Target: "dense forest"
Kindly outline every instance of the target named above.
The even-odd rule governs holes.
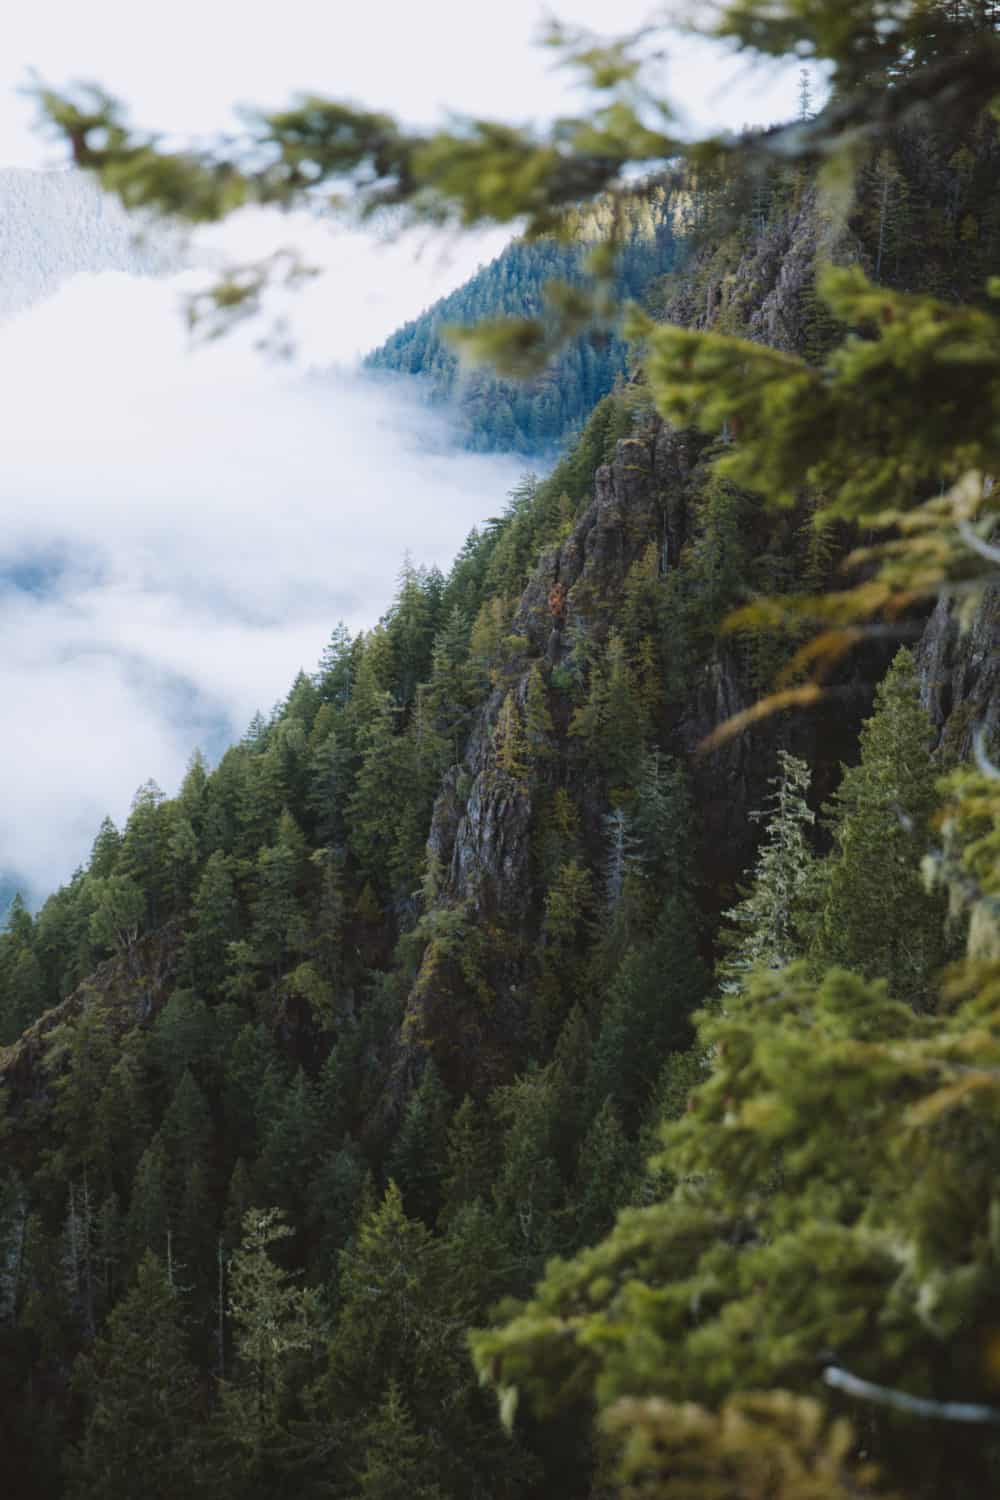
[[[453,415],[459,442],[473,451],[500,451],[542,456],[575,436],[592,409],[628,373],[628,347],[618,326],[581,333],[552,361],[543,375],[531,380],[506,380],[478,365],[463,369],[458,352],[447,340],[446,330],[504,316],[545,316],[545,286],[552,282],[571,284],[584,280],[588,251],[605,240],[614,211],[610,204],[599,204],[577,217],[567,232],[570,238],[514,242],[469,282],[402,327],[364,361],[369,369],[421,376],[428,401]],[[661,279],[675,268],[679,245],[684,244],[684,206],[659,185],[616,206],[625,221],[615,275],[617,299],[655,303]]]
[[[984,287],[997,252],[998,123],[939,69],[995,66],[992,6],[917,7],[920,29],[893,55],[885,31],[821,30],[809,37],[844,70],[841,98],[866,100],[878,123],[839,217],[815,157],[744,140],[733,154],[695,161],[671,190],[683,204],[683,254],[634,323],[632,376],[601,397],[546,479],[524,478],[497,519],[471,535],[447,575],[407,563],[381,622],[355,637],[338,626],[319,664],[211,768],[196,753],[177,796],[141,786],[124,829],[103,823],[86,866],[34,914],[16,901],[0,941],[0,1415],[6,1494],[25,1497],[332,1496],[366,1500],[629,1496],[644,1500],[984,1500],[1000,1481],[1000,1227],[995,1171],[1000,1123],[1000,774],[1000,597],[994,541],[1000,332]],[[120,141],[98,168],[145,173],[142,192],[155,199],[160,178]],[[917,118],[882,120],[879,98],[920,85]],[[769,24],[750,0],[725,11],[765,51]],[[545,240],[507,262],[552,274]],[[786,50],[800,9],[782,6],[773,48]]]

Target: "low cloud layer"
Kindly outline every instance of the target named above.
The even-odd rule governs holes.
[[[248,333],[191,354],[177,308],[190,274],[163,282],[116,274],[76,277],[53,296],[0,327],[5,396],[0,416],[0,682],[8,728],[0,743],[0,872],[14,872],[37,899],[85,859],[101,816],[124,818],[136,785],[151,776],[172,793],[196,744],[214,752],[286,692],[298,667],[311,670],[339,617],[355,629],[371,625],[388,604],[402,557],[446,568],[471,526],[501,507],[521,465],[451,452],[446,428],[426,414],[402,386],[375,384],[347,365],[322,375],[261,360]],[[348,360],[474,269],[474,261],[441,263],[436,252],[414,266],[412,246],[384,248],[344,235],[327,258],[335,268],[295,305],[294,317],[305,361]],[[480,259],[497,251],[493,242],[477,248]]]

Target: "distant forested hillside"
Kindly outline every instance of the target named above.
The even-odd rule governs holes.
[[[479,1336],[505,1375],[519,1357],[532,1376],[560,1283],[538,1281],[561,1254],[571,1299],[593,1256],[620,1256],[673,1222],[672,1167],[645,1165],[664,1121],[699,1120],[714,1087],[696,1011],[775,1049],[775,1088],[795,1085],[779,1049],[787,1009],[801,1018],[803,1055],[819,1045],[804,973],[768,1007],[744,993],[750,974],[796,958],[819,977],[841,964],[859,977],[830,981],[815,1000],[835,1037],[840,1007],[920,1034],[937,971],[962,940],[919,875],[941,768],[967,754],[972,725],[996,723],[997,607],[984,608],[962,643],[945,607],[910,656],[885,642],[841,669],[827,706],[766,724],[708,756],[697,751],[722,714],[751,705],[781,665],[781,645],[763,636],[718,636],[719,622],[753,590],[786,599],[839,583],[843,538],[813,525],[817,495],[776,513],[717,472],[734,445],[661,422],[642,379],[599,400],[577,441],[541,483],[526,477],[500,515],[471,535],[447,576],[407,565],[381,623],[355,638],[338,627],[318,668],[210,768],[197,754],[176,798],[143,785],[124,828],[100,827],[89,862],[34,915],[16,901],[0,936],[0,1428],[7,1494],[29,1500],[132,1500],[137,1471],[149,1496],[264,1500],[291,1487],[306,1500],[574,1500],[591,1493],[596,1460],[579,1407],[549,1432],[525,1413],[508,1438],[468,1356],[467,1334],[505,1297],[528,1299],[526,1321]],[[663,294],[670,319],[769,336],[812,354],[831,336],[811,280],[820,216],[813,184],[787,167],[745,206],[702,183],[694,204],[710,232]],[[671,1390],[713,1393],[712,1346],[742,1372],[740,1275],[769,1275],[772,1231],[759,1243],[726,1201],[726,1220],[707,1214],[683,1262],[641,1260],[640,1274],[703,1312],[677,1334]],[[793,1228],[783,1252],[802,1284],[852,1305],[852,1258],[813,1275],[809,1172],[776,1200]],[[877,177],[839,253],[910,276],[906,242],[881,230]],[[813,1304],[801,1357],[784,1334],[800,1327],[797,1303],[775,1312],[762,1344],[780,1381],[832,1340]],[[836,1070],[821,1051],[810,1080],[844,1141]],[[727,1035],[725,1090],[766,1090]],[[597,1319],[615,1284],[603,1261],[580,1306]],[[922,240],[927,274],[944,279],[946,241]],[[751,1160],[748,1200],[773,1169],[766,1144]],[[875,1302],[891,1295],[882,1261],[864,1269]],[[923,1334],[933,1372],[949,1358],[949,1341]],[[857,1107],[864,1128],[885,1106],[876,1090]],[[603,1240],[623,1207],[626,1240]],[[974,160],[985,181],[989,141]],[[887,1358],[862,1367],[892,1377]],[[510,273],[530,252],[512,246]]]
[[[612,210],[605,204],[580,216],[575,244],[546,239],[530,243],[516,241],[465,285],[398,330],[365,361],[370,368],[424,377],[429,400],[438,407],[453,404],[462,444],[472,450],[540,454],[559,446],[579,428],[597,403],[627,371],[627,345],[617,332],[589,333],[574,340],[540,377],[528,382],[504,380],[488,369],[464,370],[443,331],[450,325],[469,325],[500,316],[544,316],[544,286],[549,281],[581,282],[587,253],[606,234]],[[676,200],[660,187],[627,203],[629,230],[616,272],[619,298],[644,301],[659,279],[674,268],[683,238]]]

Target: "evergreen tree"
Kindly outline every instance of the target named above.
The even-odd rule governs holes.
[[[200,837],[204,826],[210,776],[209,766],[204,755],[200,749],[195,749],[191,754],[185,775],[178,794],[177,803],[181,812],[193,829],[196,835]]]
[[[269,974],[273,986],[277,984],[287,960],[292,954],[303,951],[306,941],[298,891],[304,874],[304,843],[301,833],[290,814],[284,812],[279,819],[276,843],[260,851],[257,861],[257,898],[255,903],[252,939],[254,952]]]
[[[236,1161],[231,1175],[223,1219],[223,1244],[226,1251],[231,1252],[239,1246],[247,1213],[251,1207],[254,1194],[251,1174],[245,1160],[241,1155]]]
[[[234,885],[230,858],[220,850],[216,850],[207,859],[196,890],[191,911],[191,924],[185,940],[181,959],[182,971],[190,983],[207,994],[215,993],[222,985],[226,969],[225,955],[227,945],[240,936],[239,908]]]
[[[152,1136],[152,1119],[149,1094],[150,1082],[146,1061],[147,1048],[145,1033],[131,1032],[122,1040],[119,1057],[112,1067],[102,1090],[97,1111],[97,1128],[100,1140],[100,1157],[106,1183],[113,1184],[123,1194],[129,1189],[139,1159]]]
[[[212,1054],[216,1012],[210,1011],[204,1000],[190,990],[179,988],[173,991],[150,1030],[144,1054],[161,1075],[171,1097],[179,1085],[186,1071],[204,1069]]]
[[[470,620],[464,609],[456,603],[435,635],[431,659],[430,674],[426,689],[426,700],[435,730],[447,748],[449,761],[453,763],[459,760],[482,682],[479,673],[469,659]]]
[[[608,846],[605,874],[605,883],[604,897],[607,915],[612,921],[620,910],[628,877],[635,871],[637,864],[637,840],[631,829],[630,819],[621,807],[616,807],[605,818]]]
[[[551,1067],[528,1074],[511,1084],[494,1091],[490,1101],[502,1133],[502,1146],[493,1190],[499,1229],[508,1252],[514,1287],[526,1288],[559,1244],[559,1227],[556,1216],[563,1197],[563,1185],[556,1157],[560,1095],[559,1081]]]
[[[514,692],[510,691],[504,697],[493,732],[495,765],[498,771],[516,783],[523,782],[526,776],[528,752],[521,713]]]
[[[568,732],[579,738],[586,751],[587,763],[608,777],[612,787],[630,786],[640,769],[646,724],[640,696],[634,676],[628,662],[622,637],[615,630],[609,636],[602,661],[592,668],[588,698],[574,714]]]
[[[594,1243],[610,1230],[618,1209],[628,1202],[637,1163],[635,1151],[626,1138],[613,1103],[609,1097],[601,1107],[581,1145],[577,1167],[577,1180],[575,1196],[578,1244]]]
[[[315,820],[316,837],[321,845],[333,845],[344,842],[346,836],[345,814],[353,786],[352,762],[353,754],[346,726],[331,715],[320,727],[320,717],[327,711],[321,709],[316,728],[323,727],[323,732],[316,740],[311,752],[309,788],[307,802]]]
[[[164,810],[164,794],[155,781],[149,780],[136,791],[122,839],[119,863],[122,879],[143,896],[143,906],[136,922],[148,928],[156,927],[163,916],[168,881],[166,840],[167,832]],[[115,911],[119,900],[125,900],[123,894],[115,899]]]
[[[295,1285],[292,1275],[272,1258],[272,1250],[294,1233],[278,1210],[251,1209],[244,1216],[240,1245],[231,1257],[228,1268],[228,1310],[233,1329],[236,1366],[234,1377],[224,1388],[219,1424],[232,1456],[227,1472],[252,1488],[265,1489],[274,1482],[272,1452],[279,1438],[287,1393],[290,1360],[298,1353],[313,1349],[320,1337],[318,1305],[314,1293]]]
[[[49,996],[43,969],[33,947],[10,927],[0,940],[0,1038],[0,1044],[14,1042],[46,1009]]]
[[[435,727],[430,701],[421,687],[417,692],[406,734],[396,744],[396,764],[399,787],[404,794],[390,861],[394,890],[412,893],[422,876],[430,817],[442,774],[448,763],[448,745]]]
[[[100,879],[105,879],[114,874],[122,846],[122,837],[111,817],[104,817],[93,845],[87,868],[90,874]],[[7,923],[10,925],[10,915]]]
[[[532,1008],[533,1031],[544,1055],[548,1053],[582,985],[585,966],[585,935],[591,914],[593,897],[591,876],[576,860],[570,860],[560,868],[546,895],[539,968]]]
[[[347,920],[347,885],[342,854],[327,847],[312,852],[311,863],[320,874],[320,888],[314,929],[310,946],[310,956],[322,982],[324,995],[329,996],[332,1014],[338,992],[342,990],[346,981],[345,937]]]
[[[525,702],[524,734],[526,754],[533,763],[543,762],[552,758],[554,751],[552,741],[554,731],[552,717],[548,706],[546,685],[539,665],[536,661],[529,674]]]
[[[435,605],[426,572],[415,567],[407,556],[398,582],[397,592],[386,621],[387,634],[391,645],[396,677],[396,695],[399,703],[406,705],[413,701],[418,685],[426,679],[430,666],[432,645],[437,622]]]
[[[76,1500],[132,1500],[139,1481],[144,1495],[160,1500],[195,1487],[198,1476],[197,1377],[188,1359],[177,1294],[169,1284],[162,1262],[147,1252],[138,1268],[135,1284],[114,1309],[90,1356],[79,1359],[73,1379],[83,1395],[86,1411],[83,1439],[70,1461],[69,1493]]]
[[[145,926],[148,909],[148,901],[142,886],[127,875],[112,875],[103,880],[91,882],[94,898],[94,910],[90,920],[90,934],[96,946],[125,953],[133,947]]]
[[[606,740],[608,731],[607,682],[604,663],[598,659],[591,668],[586,700],[577,707],[568,725],[568,735],[579,738],[588,764],[593,763],[596,770],[601,744]]]
[[[205,790],[202,817],[202,839],[205,853],[235,854],[238,843],[238,820],[245,764],[245,756],[241,747],[233,746],[224,753]]]
[[[320,1113],[326,1142],[331,1145],[339,1144],[352,1121],[356,1100],[356,1090],[360,1045],[359,1029],[355,1026],[345,1026],[333,1045],[323,1065],[318,1082]]]
[[[38,1213],[31,1213],[26,1219],[20,1271],[21,1294],[20,1325],[33,1340],[35,1364],[43,1371],[55,1371],[62,1365],[76,1341],[71,1337],[74,1321],[67,1291],[58,1235],[48,1233]]]
[[[674,895],[664,902],[651,937],[628,948],[611,981],[589,1067],[586,1087],[590,1110],[599,1111],[605,1099],[611,1098],[629,1131],[635,1128],[668,1053],[685,1047],[690,1037],[690,1018],[708,989],[708,975],[698,953],[697,931],[688,902]]]
[[[262,1147],[255,1174],[259,1201],[270,1202],[293,1218],[293,1222],[303,1222],[314,1183],[316,1166],[322,1141],[320,1121],[313,1090],[303,1071],[299,1069],[283,1090],[273,1109],[263,1122],[264,1132]]]
[[[205,1162],[195,1159],[188,1168],[181,1185],[176,1216],[175,1259],[180,1268],[183,1284],[196,1289],[198,1302],[207,1303],[210,1273],[217,1240],[215,1231],[218,1218],[210,1170]]]
[[[307,1225],[317,1238],[316,1263],[323,1282],[332,1289],[335,1285],[338,1273],[340,1252],[346,1247],[356,1227],[365,1178],[364,1156],[356,1145],[348,1136],[335,1148],[328,1149],[320,1160],[313,1177],[307,1208]]]
[[[388,1167],[393,1178],[399,1185],[407,1213],[433,1227],[440,1202],[442,1173],[446,1158],[450,1102],[433,1060],[428,1059],[418,1087],[410,1096],[400,1127],[389,1154]]]
[[[959,1062],[971,1045],[980,1071],[997,1050],[995,1033],[982,1030],[983,996],[975,993],[957,1009],[932,1019],[889,997],[885,985],[833,970],[817,986],[802,967],[761,973],[703,1021],[700,1042],[713,1059],[710,1073],[666,1132],[662,1164],[673,1176],[665,1198],[624,1214],[608,1239],[570,1263],[554,1263],[528,1307],[505,1327],[476,1339],[479,1366],[550,1413],[595,1398],[606,1412],[623,1396],[704,1403],[715,1411],[735,1392],[769,1393],[810,1380],[818,1362],[855,1373],[905,1400],[923,1390],[953,1400],[958,1379],[963,1401],[990,1405],[990,1381],[977,1357],[979,1319],[992,1297],[986,1224],[990,1159],[982,1144],[995,1133],[994,1088]],[[931,1429],[913,1407],[907,1421],[875,1404],[865,1412],[868,1450],[896,1474],[905,1494],[988,1494],[998,1457],[992,1434],[973,1444],[944,1418]]]
[[[424,1434],[418,1431],[398,1385],[392,1380],[377,1411],[366,1426],[364,1433],[364,1464],[357,1476],[357,1494],[360,1500],[443,1500],[443,1492],[434,1480],[438,1465],[438,1456]]]
[[[125,1247],[125,1228],[118,1195],[112,1191],[103,1200],[97,1209],[93,1244],[95,1295],[99,1317],[103,1317],[116,1303],[120,1285],[123,1279]]]
[[[450,1322],[440,1249],[424,1224],[406,1215],[398,1188],[391,1181],[381,1202],[360,1225],[355,1241],[342,1252],[339,1282],[340,1310],[330,1351],[330,1402],[334,1409],[365,1407],[373,1409],[393,1379],[408,1391],[422,1391],[425,1401],[433,1401],[435,1390],[440,1390],[441,1362],[449,1366],[460,1358],[460,1348],[442,1336]]]
[[[226,1062],[223,1092],[223,1113],[232,1160],[238,1155],[253,1156],[280,1097],[283,1085],[282,1073],[265,1027],[248,1023],[240,1030],[233,1043]]]
[[[745,899],[724,915],[733,925],[729,952],[718,970],[724,992],[738,987],[755,967],[779,969],[798,957],[800,945],[796,928],[796,914],[813,860],[805,830],[815,821],[806,799],[811,779],[808,765],[784,751],[779,752],[779,775],[770,783],[776,789],[767,807],[750,815],[755,821],[765,824],[765,836],[756,861],[753,887]]]
[[[358,739],[361,761],[349,807],[348,827],[351,847],[366,875],[378,889],[388,890],[391,885],[390,862],[397,835],[397,812],[400,795],[407,783],[399,778],[400,760],[397,726],[398,711],[388,691],[380,691],[373,697],[371,716],[360,724]]]
[[[213,1136],[212,1118],[204,1094],[190,1071],[186,1068],[161,1122],[159,1138],[163,1146],[171,1227],[179,1229],[183,1218],[182,1206],[189,1194],[206,1191],[210,1148]],[[187,1228],[196,1234],[196,1226],[189,1222]],[[194,1209],[190,1201],[187,1209]]]
[[[391,639],[384,623],[380,624],[356,641],[353,650],[355,661],[354,681],[347,718],[356,738],[377,714],[385,697],[395,706],[393,695],[396,677],[396,670]]]
[[[341,620],[336,627],[320,659],[318,674],[318,687],[321,701],[343,709],[350,700],[353,681],[352,637]]]
[[[105,1083],[114,1059],[114,1048],[108,1012],[95,993],[91,990],[79,1015],[48,1032],[44,1067],[54,1082],[56,1097],[53,1117],[61,1140],[61,1159],[69,1170],[98,1162],[101,1155],[100,1104]]]
[[[289,802],[283,759],[276,746],[272,747],[270,730],[261,719],[261,727],[255,731],[257,737],[251,746],[245,738],[241,750],[235,789],[235,852],[242,860],[258,859],[264,850],[278,843],[278,823]]]
[[[462,1206],[480,1199],[486,1203],[493,1172],[490,1143],[484,1122],[474,1101],[467,1095],[455,1112],[449,1124],[445,1165],[443,1217],[447,1223]]]
[[[179,802],[170,802],[165,808],[165,887],[171,910],[176,911],[186,908],[191,898],[200,858],[200,848],[198,836],[190,819],[184,815]]]
[[[632,825],[637,847],[636,852],[641,871],[649,886],[661,899],[670,895],[690,897],[693,885],[693,871],[695,851],[692,802],[687,773],[682,764],[654,750],[643,761],[638,786]]]
[[[891,149],[883,148],[877,155],[870,168],[872,179],[872,235],[875,245],[874,282],[879,283],[892,265],[898,273],[901,247],[909,229],[906,181],[894,161]]]
[[[631,784],[641,763],[646,727],[641,701],[634,675],[628,663],[622,637],[614,631],[609,638],[606,649],[606,665],[607,681],[605,715],[597,748],[598,761],[606,771],[612,786]]]
[[[144,1253],[148,1251],[165,1260],[171,1227],[169,1206],[170,1190],[170,1172],[161,1138],[156,1135],[139,1160],[131,1190],[125,1233],[131,1263],[136,1266]]]
[[[930,753],[933,728],[919,700],[919,688],[912,654],[901,650],[877,692],[874,714],[861,730],[861,764],[846,771],[831,806],[835,846],[814,945],[818,963],[840,963],[864,975],[884,977],[896,996],[918,1006],[927,1005],[932,978],[947,956],[944,903],[940,895],[926,892],[919,865],[929,842],[929,821],[937,800],[937,770]]]

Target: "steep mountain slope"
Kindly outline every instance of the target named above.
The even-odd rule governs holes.
[[[210,771],[197,759],[175,800],[141,788],[126,829],[101,828],[89,865],[34,918],[17,907],[0,942],[1,1074],[8,1108],[0,1217],[4,1442],[23,1494],[59,1494],[58,1450],[75,1497],[101,1494],[111,1453],[126,1472],[132,1430],[171,1456],[171,1483],[248,1496],[274,1494],[294,1478],[302,1494],[461,1496],[574,1496],[589,1492],[591,1456],[576,1425],[540,1430],[527,1418],[508,1442],[466,1359],[465,1330],[504,1296],[526,1296],[549,1259],[598,1240],[623,1204],[650,1203],[659,1187],[643,1166],[660,1119],[680,1115],[706,1061],[691,1045],[691,1012],[712,996],[721,915],[735,904],[763,831],[749,816],[766,803],[782,750],[809,762],[811,811],[834,794],[900,639],[916,644],[918,665],[897,660],[894,691],[917,731],[907,749],[921,787],[996,707],[997,610],[990,599],[961,639],[943,607],[847,660],[817,712],[775,718],[708,754],[702,742],[722,718],[755,702],[793,646],[719,632],[720,621],[751,592],[781,593],[835,579],[847,538],[814,531],[815,496],[777,515],[718,477],[712,461],[728,446],[663,424],[639,382],[598,402],[577,443],[543,483],[526,479],[500,519],[470,539],[447,578],[408,567],[383,622],[363,638],[336,631],[322,664]],[[872,267],[881,225],[862,214],[832,246],[808,179],[789,169],[742,214],[704,189],[705,240],[669,293],[673,315],[820,355],[832,332],[811,288],[817,246]],[[795,953],[819,954],[837,844],[812,824]],[[126,1402],[141,1370],[199,1410],[178,1447],[165,1411],[132,1413]],[[915,986],[950,952],[941,901],[927,897],[924,925],[937,936]],[[161,1308],[156,1339],[139,1315]]]

